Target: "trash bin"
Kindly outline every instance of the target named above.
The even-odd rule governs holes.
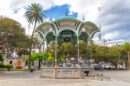
[[[31,74],[34,70],[35,69],[30,69]]]
[[[84,72],[86,75],[87,77],[89,75],[89,71],[84,71]]]

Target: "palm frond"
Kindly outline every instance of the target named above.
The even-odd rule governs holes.
[[[44,12],[41,5],[37,3],[32,3],[31,5],[27,7],[25,14],[25,16],[28,22],[32,24],[35,22],[41,23],[42,21],[43,23],[43,19],[45,16]]]

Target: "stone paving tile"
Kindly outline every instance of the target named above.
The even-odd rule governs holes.
[[[49,80],[41,79],[14,79],[10,80],[0,80],[0,86],[90,86],[83,80],[74,80],[76,79],[72,80],[57,80],[49,79],[51,80],[47,79]]]
[[[0,86],[130,86],[130,71],[104,71],[102,72],[98,71],[95,73],[101,73],[106,77],[108,77],[108,75],[111,79],[98,80],[93,78],[93,79],[88,78],[84,79],[44,79],[39,77],[41,72],[37,71],[33,73],[27,72],[18,72],[12,71],[14,72],[0,72]]]

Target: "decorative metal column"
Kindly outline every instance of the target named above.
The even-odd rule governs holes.
[[[77,53],[78,57],[78,63],[79,65],[80,54],[79,43],[79,36],[77,36],[77,43],[78,53],[77,51],[78,55]]]
[[[55,54],[54,63],[54,67],[56,65],[57,57],[57,35],[55,38]]]
[[[42,45],[43,49],[43,52],[45,52],[45,47],[46,49],[45,45],[46,47],[46,43],[47,42],[43,41],[43,47]]]

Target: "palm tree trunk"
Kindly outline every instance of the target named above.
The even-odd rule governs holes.
[[[29,71],[31,68],[31,55],[32,47],[30,47],[29,50],[29,56],[28,67]]]
[[[41,67],[41,60],[39,58],[38,62],[39,60],[38,64],[38,68],[40,71]]]
[[[36,28],[36,24],[37,22],[35,20],[33,31],[31,37],[31,41],[29,51],[29,59],[28,68],[30,71],[32,63],[31,58],[32,51],[33,39],[34,33]]]

